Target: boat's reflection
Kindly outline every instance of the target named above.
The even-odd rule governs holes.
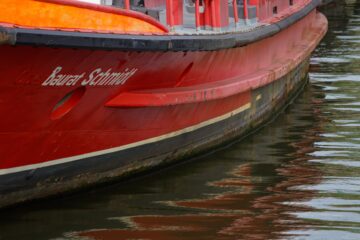
[[[222,190],[217,194],[208,195],[207,198],[180,200],[163,203],[180,208],[198,210],[200,213],[179,215],[155,215],[120,217],[120,221],[127,222],[128,228],[120,229],[107,229],[83,231],[74,234],[78,237],[87,237],[93,239],[117,240],[128,239],[217,239],[283,239],[291,236],[287,233],[297,230],[303,230],[307,228],[306,223],[294,216],[291,212],[310,211],[312,207],[299,204],[290,204],[293,202],[306,201],[312,198],[316,192],[309,190],[298,189],[297,186],[314,185],[320,183],[322,172],[309,163],[309,153],[314,151],[314,143],[322,130],[322,122],[317,105],[322,103],[321,96],[317,99],[308,88],[305,98],[308,97],[307,103],[298,104],[296,112],[307,111],[307,115],[314,119],[304,119],[296,114],[290,114],[286,122],[298,122],[293,125],[300,129],[293,129],[292,135],[286,132],[289,128],[280,128],[273,132],[273,137],[277,139],[284,139],[286,147],[278,146],[283,152],[285,160],[279,164],[266,164],[266,160],[262,160],[262,164],[245,163],[233,168],[226,178],[208,183],[208,184]],[[253,153],[261,156],[262,149],[259,143],[259,149]],[[268,180],[264,172],[271,172]],[[272,143],[268,142],[267,147]]]

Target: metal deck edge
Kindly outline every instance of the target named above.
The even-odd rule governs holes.
[[[4,27],[0,29],[0,44],[23,45],[54,47],[79,48],[113,50],[138,51],[211,51],[231,48],[244,46],[249,44],[272,36],[285,29],[306,16],[319,5],[320,0],[312,0],[312,2],[298,12],[276,23],[257,28],[252,31],[236,33],[230,33],[214,35],[132,35],[74,32],[47,30]]]

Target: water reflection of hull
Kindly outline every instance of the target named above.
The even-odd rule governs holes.
[[[332,0],[321,5],[320,8],[321,11],[326,12],[326,16],[329,17],[340,17],[338,22],[337,20],[332,23],[335,25],[346,24],[348,20],[349,19],[343,16],[351,16],[353,13],[351,8],[347,8],[347,6],[353,5],[357,3],[357,0]]]
[[[322,0],[321,6],[322,5],[326,5],[331,3],[344,4],[344,5],[346,4],[351,5],[349,4],[354,4],[358,1],[356,0]]]
[[[315,150],[314,142],[319,138],[318,134],[322,132],[322,119],[318,119],[319,115],[317,105],[321,104],[323,95],[313,100],[312,91],[306,96],[301,97],[308,99],[302,106],[298,106],[297,112],[310,111],[310,115],[313,121],[304,121],[295,114],[291,114],[286,121],[298,127],[305,123],[314,124],[304,126],[295,133],[296,137],[289,140],[289,151],[288,160],[273,169],[263,165],[257,166],[250,163],[242,164],[236,167],[230,172],[228,177],[208,184],[222,190],[222,193],[216,194],[204,199],[191,199],[171,202],[170,205],[184,209],[194,209],[201,210],[199,214],[138,216],[119,218],[128,225],[129,229],[90,230],[76,233],[70,236],[84,237],[107,240],[138,239],[221,239],[225,240],[229,239],[284,239],[292,234],[292,231],[306,229],[307,223],[294,217],[291,212],[312,210],[308,207],[300,204],[292,205],[291,202],[306,201],[314,197],[314,191],[297,189],[298,186],[314,185],[322,181],[322,173],[319,169],[312,167],[308,161],[311,157],[307,155]],[[265,171],[273,171],[278,175],[274,183],[256,177],[256,171],[262,171],[261,177]],[[273,139],[280,139],[286,135],[288,130],[286,127],[276,129],[272,135]],[[249,157],[243,148],[245,144],[240,145],[243,155]],[[259,147],[255,150],[260,151],[265,150]],[[257,153],[257,157],[262,157],[261,153]],[[263,159],[265,164],[269,159]]]
[[[333,0],[322,0],[321,3],[321,5],[325,5],[329,4],[333,2]]]

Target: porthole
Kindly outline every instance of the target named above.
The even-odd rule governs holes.
[[[68,93],[61,99],[60,99],[54,107],[51,114],[51,119],[54,120],[59,119],[66,115],[68,113],[78,104],[80,100],[83,96],[86,90],[86,88],[84,87],[80,87]]]
[[[274,6],[273,9],[273,13],[275,16],[278,12],[278,10],[277,6]]]

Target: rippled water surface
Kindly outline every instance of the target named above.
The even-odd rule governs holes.
[[[360,239],[360,31],[360,2],[353,1],[343,2],[326,10],[330,23],[329,33],[314,54],[311,63],[310,83],[296,101],[273,122],[253,135],[225,149],[201,158],[144,178],[59,199],[36,203],[0,212],[0,239],[117,239],[197,239]]]

